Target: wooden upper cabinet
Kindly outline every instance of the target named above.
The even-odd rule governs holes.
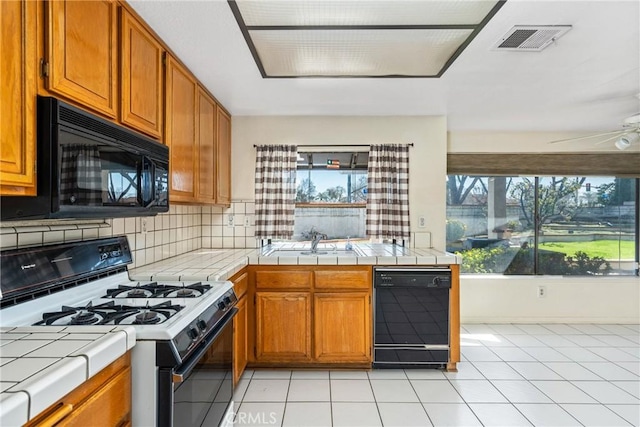
[[[2,86],[0,93],[0,195],[34,195],[36,191],[35,161],[36,141],[36,96],[37,84],[36,57],[37,3],[30,1],[0,1],[0,75]]]
[[[118,73],[117,66],[117,6],[115,2],[106,0],[93,1],[52,0],[47,2],[48,24],[47,46],[49,63],[47,86],[49,91],[78,102],[111,118],[116,118]]]
[[[197,85],[194,77],[171,56],[167,54],[166,67],[166,91],[165,142],[170,148],[170,196],[173,202],[194,202],[196,198],[197,154],[196,149],[196,107]]]
[[[121,47],[120,51],[121,57],[121,76],[120,119],[122,123],[151,136],[160,139],[162,135],[163,115],[163,71],[162,62],[164,50],[162,46],[146,28],[129,13],[125,9],[121,9],[121,33],[120,37]]]
[[[198,92],[198,127],[197,144],[198,162],[199,166],[198,171],[198,202],[215,204],[215,171],[216,173],[215,156],[216,124],[216,110],[217,106],[214,100],[203,90],[199,87]]]
[[[217,148],[216,150],[217,160],[216,199],[216,204],[226,205],[230,205],[231,199],[231,118],[222,108],[217,107],[217,123],[218,127],[217,138]]]

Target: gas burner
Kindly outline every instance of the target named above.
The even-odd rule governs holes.
[[[146,306],[142,307],[120,306],[123,310],[127,310],[129,311],[119,318],[113,323],[125,325],[123,324],[145,325],[162,323],[174,315],[179,311],[185,307],[183,306],[171,304],[171,301],[166,301],[155,305],[151,305],[147,302]]]
[[[186,288],[185,288],[177,291],[176,292],[176,296],[181,297],[191,297],[195,294],[194,290]]]
[[[149,294],[143,289],[135,289],[127,292],[127,297],[130,298],[143,298],[147,296]]]
[[[162,320],[161,319],[156,312],[150,311],[145,311],[147,312],[140,313],[135,315],[135,319],[134,324],[154,324],[158,323]]]
[[[165,287],[166,291],[164,294],[164,297],[169,298],[196,298],[200,297],[204,294],[211,289],[211,285],[205,284],[200,283],[202,282],[198,282],[193,284],[185,285],[183,282],[182,286],[166,285],[160,285]]]
[[[97,323],[101,320],[96,313],[88,311],[81,311],[75,315],[71,317],[70,325],[88,325]]]
[[[155,282],[149,283],[142,286],[139,281],[136,286],[123,285],[119,285],[118,288],[112,289],[107,289],[107,294],[102,297],[106,298],[154,298],[154,288],[158,284]]]
[[[121,285],[114,289],[108,289],[104,298],[195,298],[200,297],[205,293],[211,289],[210,285],[199,282],[191,284],[174,285],[164,284],[159,284],[155,282],[144,284],[139,283],[135,286]]]

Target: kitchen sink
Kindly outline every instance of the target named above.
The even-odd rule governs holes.
[[[301,250],[297,249],[293,250],[289,249],[277,249],[267,253],[266,252],[265,256],[274,257],[287,257],[310,256],[327,256],[352,257],[361,256],[361,254],[354,250],[346,250],[342,249],[332,250],[334,249],[319,250],[314,253],[309,250]]]

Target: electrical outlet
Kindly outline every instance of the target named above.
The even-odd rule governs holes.
[[[538,298],[545,298],[547,293],[546,292],[546,287],[544,286],[538,286],[537,293]]]
[[[244,221],[244,227],[249,227],[251,226],[250,222],[250,218],[249,216],[245,216]]]
[[[147,225],[147,218],[141,218],[141,232],[142,234],[146,234],[148,230]]]
[[[233,214],[229,214],[228,219],[228,225],[229,227],[233,227],[234,225],[234,216]]]
[[[418,220],[418,227],[421,228],[425,228],[426,226],[426,220],[424,216],[420,216]]]

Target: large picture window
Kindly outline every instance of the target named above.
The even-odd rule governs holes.
[[[305,235],[312,227],[326,234],[331,240],[354,239],[365,239],[368,152],[305,152],[299,151],[298,156],[296,184],[296,199],[294,239],[305,239]]]
[[[457,174],[447,176],[447,250],[463,255],[462,272],[525,275],[543,274],[552,275],[637,275],[638,237],[637,178],[554,176],[474,176]]]

